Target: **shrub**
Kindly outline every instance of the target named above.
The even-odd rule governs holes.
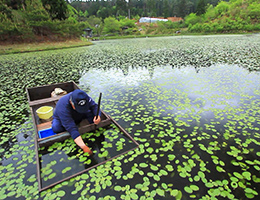
[[[255,27],[254,26],[253,24],[248,24],[244,26],[244,29],[247,31],[253,31]]]
[[[213,29],[209,23],[204,23],[202,26],[202,28],[203,32],[208,33],[208,32],[212,32],[213,30]]]
[[[12,21],[8,18],[7,18],[6,14],[0,13],[0,35],[7,35],[11,33],[13,30],[14,32],[15,26],[14,22],[13,24]]]
[[[255,2],[255,3],[249,5],[248,8],[248,16],[250,16],[252,20],[253,19],[260,19],[260,4]]]
[[[122,28],[127,26],[127,27],[131,28],[135,28],[136,26],[135,21],[127,18],[125,18],[119,21],[120,23],[120,27]]]
[[[201,32],[202,30],[202,25],[199,23],[194,24],[196,25],[190,25],[189,27],[189,31],[194,32]]]
[[[193,13],[189,14],[186,18],[185,16],[185,23],[188,27],[191,23],[191,25],[195,25],[197,23],[201,22],[201,17],[196,15],[195,13]]]
[[[226,14],[227,13],[228,13],[230,6],[230,4],[228,2],[222,1],[215,7],[217,14],[222,15]]]
[[[207,9],[205,14],[204,15],[205,19],[210,20],[212,20],[216,18],[216,10],[215,9],[211,4]]]
[[[222,32],[223,30],[223,26],[220,24],[216,22],[215,22],[211,24],[212,28],[212,31],[218,32]]]
[[[105,19],[104,22],[104,30],[103,28],[104,33],[112,33],[119,32],[120,30],[120,25],[119,21],[116,20],[116,19],[112,17],[109,17]]]

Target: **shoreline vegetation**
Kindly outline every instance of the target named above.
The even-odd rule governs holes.
[[[43,51],[54,50],[72,48],[87,46],[93,45],[92,41],[104,40],[115,39],[148,38],[153,37],[159,37],[180,36],[194,36],[213,35],[211,36],[218,35],[245,35],[260,34],[259,32],[239,32],[235,33],[211,34],[209,32],[208,34],[202,33],[195,33],[167,34],[151,35],[153,34],[145,35],[135,35],[113,36],[105,36],[95,37],[87,39],[86,38],[74,39],[62,41],[48,41],[44,42],[44,41],[40,42],[20,43],[14,44],[6,43],[2,43],[0,46],[0,55],[14,54],[21,53],[25,53]]]
[[[0,4],[0,55],[15,53],[41,51],[84,46],[92,44],[92,40],[116,39],[129,38],[152,37],[187,35],[244,34],[252,34],[260,32],[260,0],[250,0],[246,1],[238,0],[231,0],[227,1],[213,0],[208,1],[204,0],[176,0],[162,1],[165,3],[146,5],[144,0],[131,0],[127,5],[127,1],[118,1],[114,0],[108,1],[69,1],[57,0],[58,4],[48,0],[22,1],[11,2],[13,1],[3,0]],[[179,12],[189,8],[188,4],[182,4],[180,3],[187,2],[194,7],[186,12]],[[156,23],[152,23],[151,18],[156,18],[167,19],[167,21],[162,21],[157,19]],[[143,16],[150,16],[150,22],[141,20]]]
[[[73,39],[75,40],[58,41],[58,42],[53,41],[39,42],[27,43],[9,44],[11,43],[1,44],[0,47],[0,55],[13,54],[20,53],[24,53],[42,51],[53,50],[69,48],[73,48],[77,47],[93,45],[92,44],[90,41],[78,39],[79,40]]]

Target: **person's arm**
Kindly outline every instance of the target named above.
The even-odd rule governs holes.
[[[86,152],[89,153],[91,156],[92,152],[86,145],[82,139],[79,132],[78,133],[78,128],[70,114],[68,110],[69,109],[63,109],[59,111],[60,113],[60,119],[63,126],[70,134],[74,141],[84,152],[85,154]]]
[[[82,139],[81,135],[80,137],[79,135],[75,140],[74,138],[74,142],[85,152],[83,153],[89,153],[87,154],[92,155],[93,153],[87,145],[86,147],[86,145]]]

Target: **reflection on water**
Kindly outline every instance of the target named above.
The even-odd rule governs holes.
[[[134,68],[129,67],[126,74],[124,74],[123,70],[118,68],[113,68],[108,70],[98,69],[91,69],[80,78],[80,85],[91,87],[90,95],[96,96],[99,92],[107,93],[112,88],[116,88],[141,87],[144,82],[152,82],[156,86],[160,86],[160,90],[180,90],[186,93],[191,101],[199,105],[200,108],[208,109],[213,107],[219,109],[223,109],[226,105],[234,107],[239,105],[241,101],[241,97],[248,95],[254,95],[254,92],[259,89],[260,81],[260,75],[258,72],[252,73],[248,72],[247,70],[236,65],[216,65],[206,68],[200,68],[199,73],[196,69],[189,67],[176,68],[169,66],[159,67],[159,66],[149,70],[145,67]],[[90,83],[89,80],[93,80]]]
[[[257,157],[255,153],[259,151],[259,142],[255,141],[259,138],[260,122],[259,114],[260,98],[260,72],[251,72],[237,65],[225,65],[218,64],[198,70],[192,67],[183,67],[177,68],[169,65],[156,67],[148,69],[144,67],[128,68],[127,73],[120,69],[113,68],[108,70],[98,69],[88,71],[80,80],[80,85],[87,85],[91,88],[90,95],[97,96],[100,91],[104,94],[103,106],[104,110],[116,118],[121,125],[140,138],[147,142],[147,146],[156,149],[161,149],[159,158],[149,160],[149,154],[135,160],[136,163],[162,164],[169,163],[177,170],[166,178],[162,178],[159,182],[169,184],[178,182],[178,188],[183,188],[190,184],[195,184],[202,188],[197,197],[207,193],[204,183],[225,180],[231,181],[234,172],[241,173],[247,171],[254,176],[258,176],[254,168],[246,163],[254,162]],[[207,179],[202,182],[194,182],[194,178],[201,169],[201,164],[206,166]],[[259,187],[251,178],[246,184],[244,179],[244,183],[259,191]],[[243,198],[243,185],[233,192],[238,196]],[[173,153],[176,158],[176,162],[170,162],[169,158]],[[164,148],[170,144],[172,150],[164,152]],[[133,186],[139,183],[138,178],[133,181]],[[197,163],[193,166],[189,166],[188,161]],[[144,169],[145,173],[149,174],[151,169]],[[197,159],[191,161],[196,155]],[[184,199],[190,199],[186,195]],[[95,81],[90,83],[90,79]],[[172,199],[168,195],[167,199]]]

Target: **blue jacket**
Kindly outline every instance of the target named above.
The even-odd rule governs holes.
[[[72,107],[69,101],[71,93],[69,93],[64,96],[57,102],[56,107],[54,111],[53,118],[60,121],[61,125],[65,128],[66,131],[68,131],[73,139],[77,138],[80,134],[78,130],[77,124],[84,119],[88,119],[89,123],[93,123],[93,119],[97,112],[98,106],[90,96],[89,99],[89,103],[88,101],[89,106],[89,110],[85,113],[79,113],[75,110]],[[99,115],[101,115],[101,111],[100,110]]]

